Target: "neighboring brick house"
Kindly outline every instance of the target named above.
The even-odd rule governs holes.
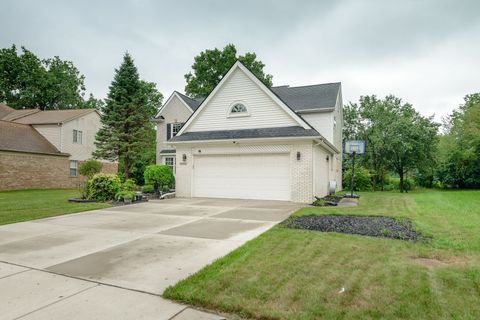
[[[83,161],[90,159],[95,148],[94,142],[96,133],[100,127],[100,116],[95,109],[56,110],[48,111],[41,111],[37,109],[28,109],[16,110],[9,107],[4,104],[0,104],[0,190],[35,188],[66,188],[79,186],[84,179],[78,173],[79,164]],[[103,162],[103,172],[117,173],[117,163]]]
[[[315,196],[325,196],[331,189],[342,190],[342,128],[343,124],[341,83],[332,83],[295,87],[283,86],[268,88],[241,63],[237,62],[205,99],[191,99],[175,91],[157,115],[157,163],[166,163],[166,159],[173,159],[176,173],[176,195],[180,197],[208,197],[283,200],[306,203],[311,203]]]

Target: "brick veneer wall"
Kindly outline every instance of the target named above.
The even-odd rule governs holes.
[[[41,188],[74,188],[80,186],[84,180],[83,176],[70,177],[69,172],[69,158],[64,156],[49,155],[14,152],[0,151],[0,190],[26,189]],[[118,164],[114,163],[104,163],[102,172],[109,173],[117,173]]]

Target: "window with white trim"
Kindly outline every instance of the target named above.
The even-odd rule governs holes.
[[[172,170],[172,172],[175,172],[175,157],[165,157],[164,159],[165,165],[169,166]]]
[[[170,123],[168,124],[167,125],[167,140],[177,135],[184,123]]]
[[[82,144],[83,140],[83,132],[79,130],[75,130],[74,128],[73,133],[73,143],[75,143]]]
[[[245,105],[241,103],[237,103],[233,105],[230,110],[230,114],[244,114],[248,113],[247,109]]]
[[[70,163],[70,175],[71,177],[75,177],[77,176],[78,162],[77,160],[71,160]]]

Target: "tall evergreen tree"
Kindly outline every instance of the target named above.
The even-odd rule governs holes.
[[[145,133],[151,128],[150,117],[152,113],[149,106],[137,69],[131,56],[127,52],[120,67],[116,69],[114,79],[109,88],[109,92],[105,104],[102,108],[102,117],[101,115],[102,128],[97,132],[95,145],[97,149],[93,155],[97,158],[112,160],[117,160],[121,159],[123,163],[124,175],[125,179],[129,179],[129,170],[131,160],[136,158],[144,146],[148,144],[148,134]]]

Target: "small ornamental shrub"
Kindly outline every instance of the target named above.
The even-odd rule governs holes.
[[[145,184],[153,185],[155,193],[160,191],[158,190],[164,190],[169,188],[173,186],[174,182],[174,176],[171,168],[165,165],[149,165],[145,170],[144,174]]]
[[[137,185],[136,184],[134,179],[127,179],[122,185],[122,190],[125,191],[134,191],[138,189]]]
[[[131,191],[121,191],[117,193],[116,192],[115,199],[118,201],[133,200],[135,197],[135,192]]]
[[[93,177],[96,174],[101,172],[103,165],[102,163],[96,160],[91,159],[81,163],[79,167],[79,173],[83,176],[87,177],[89,179]]]
[[[89,198],[93,200],[104,201],[112,200],[115,196],[120,190],[120,180],[118,176],[113,174],[104,174],[100,173],[95,175],[94,175],[88,184]]]
[[[372,191],[372,181],[370,172],[365,168],[359,167],[355,168],[354,179],[354,191]],[[348,190],[350,189],[351,169],[344,171],[343,178],[343,185],[344,189]]]
[[[317,199],[311,204],[314,206],[325,206],[326,204],[324,199]]]
[[[145,193],[152,193],[154,192],[154,188],[153,185],[144,185],[142,188],[142,192]]]

